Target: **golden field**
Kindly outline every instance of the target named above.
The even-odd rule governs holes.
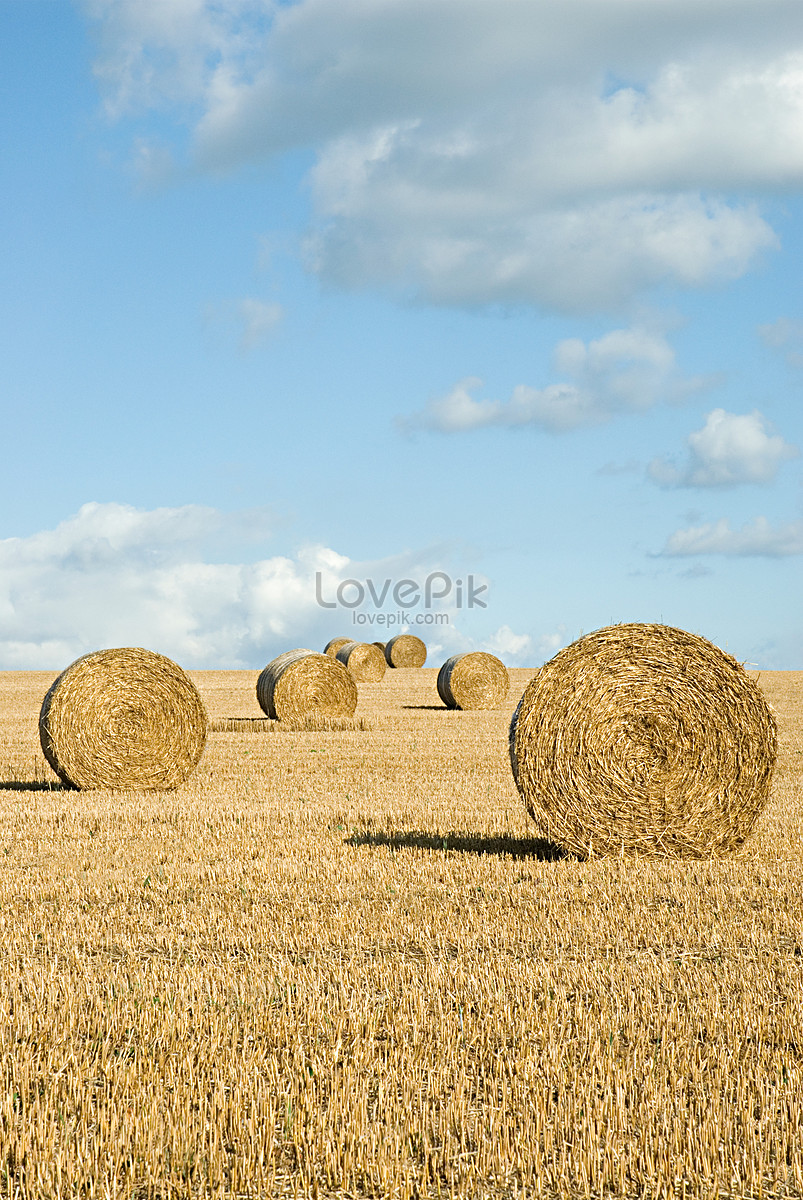
[[[342,732],[271,732],[244,728],[211,733],[200,767],[187,785],[169,794],[61,790],[39,750],[36,716],[53,673],[0,673],[0,911],[2,1087],[0,1094],[0,1196],[211,1197],[803,1196],[803,674],[765,673],[759,680],[779,718],[780,752],[772,799],[754,835],[737,855],[720,861],[560,860],[536,839],[514,786],[505,748],[510,715],[531,671],[513,671],[510,702],[491,713],[446,711],[437,697],[434,669],[389,671],[381,683],[359,685],[358,728]],[[194,672],[212,722],[261,716],[253,691],[258,672]]]

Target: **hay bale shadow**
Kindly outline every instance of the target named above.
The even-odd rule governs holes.
[[[349,838],[343,839],[345,844],[355,846],[368,845],[393,849],[414,848],[446,853],[450,851],[480,855],[491,854],[519,859],[532,858],[542,861],[557,861],[574,856],[548,840],[540,838],[515,837],[506,835],[489,836],[451,832],[444,834],[434,834],[416,830],[384,832],[363,830],[355,831]]]
[[[39,780],[35,781],[21,781],[19,780],[7,781],[0,780],[0,792],[5,790],[30,792],[39,791],[50,791],[55,792],[76,790],[65,783],[55,781],[52,782]]]
[[[452,712],[456,710],[448,709],[444,704],[405,704],[400,707],[409,710],[429,711],[448,712]]]
[[[373,726],[363,718],[334,718],[312,714],[299,720],[281,720],[266,718],[236,717],[215,719],[209,723],[209,733],[229,732],[234,733],[246,733],[353,732],[371,731]]]

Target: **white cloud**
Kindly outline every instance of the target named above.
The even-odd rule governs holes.
[[[803,321],[786,318],[780,318],[773,323],[763,324],[758,327],[758,331],[761,338],[767,345],[782,352],[788,364],[793,367],[803,367]]]
[[[241,352],[246,353],[255,350],[269,342],[284,316],[284,308],[278,303],[248,297],[239,300],[207,305],[204,316],[210,328],[224,333],[227,338],[232,337],[237,338]]]
[[[283,316],[283,311],[281,305],[250,298],[240,300],[238,307],[238,313],[242,326],[241,348],[245,350],[255,349],[266,342]]]
[[[501,659],[508,665],[530,664],[534,650],[533,638],[526,634],[516,634],[508,625],[503,625],[485,641],[483,648]]]
[[[670,535],[661,553],[667,556],[679,557],[701,555],[750,556],[778,558],[803,554],[803,520],[774,528],[765,517],[759,516],[737,529],[732,529],[727,519],[679,530]]]
[[[654,481],[664,487],[724,487],[747,483],[762,484],[772,482],[782,462],[799,455],[798,449],[784,441],[780,435],[769,432],[766,420],[757,409],[748,414],[737,415],[718,408],[707,414],[704,427],[688,436],[689,458],[685,466],[679,468],[665,458],[654,458],[647,471]]]
[[[294,632],[315,628],[315,571],[331,581],[348,560],[323,547],[309,548],[294,559],[278,556],[248,564],[204,561],[223,545],[265,538],[265,514],[241,513],[229,515],[197,506],[141,511],[125,505],[91,503],[50,531],[0,541],[0,660],[6,667],[61,667],[84,651],[115,645],[144,645],[170,655],[186,666],[253,665],[273,646],[292,640]]]
[[[549,385],[541,389],[522,384],[515,386],[509,401],[475,399],[472,393],[482,386],[482,379],[470,376],[458,382],[446,395],[430,401],[423,411],[399,421],[403,429],[428,428],[451,434],[485,426],[519,427],[531,425],[553,432],[563,432],[605,421],[615,412],[645,410],[660,400],[676,402],[716,380],[700,378],[683,379],[677,370],[674,352],[664,336],[641,328],[614,330],[589,343],[573,338],[559,342],[553,355],[555,369],[568,376],[570,381]]]
[[[693,286],[741,276],[761,251],[778,244],[772,229],[745,197],[797,187],[803,178],[803,9],[797,0],[518,0],[299,0],[84,0],[101,27],[97,72],[112,114],[140,105],[171,106],[191,129],[194,167],[215,172],[304,146],[318,156],[311,177],[317,212],[309,263],[326,279],[348,286],[380,285],[445,304],[532,303],[570,310],[610,308],[659,283]]]
[[[89,503],[53,529],[0,541],[0,668],[59,669],[87,650],[138,644],[166,654],[188,668],[258,668],[281,651],[298,646],[321,648],[331,636],[352,632],[357,638],[386,638],[401,630],[403,618],[438,652],[437,639],[465,640],[453,622],[464,619],[472,585],[483,599],[484,576],[450,572],[449,552],[441,546],[361,564],[323,545],[305,547],[292,556],[276,555],[251,561],[269,533],[270,515],[260,510],[227,514],[197,505],[145,511],[117,503]],[[359,612],[381,613],[384,623],[354,623],[353,584],[344,587],[345,602],[337,604],[338,587],[350,579],[371,581],[382,598],[378,608],[366,600]],[[412,609],[397,604],[392,589],[410,579],[420,582],[421,602]],[[446,612],[453,623],[443,626],[430,619],[435,612]],[[462,608],[456,608],[456,576],[463,580]],[[425,602],[426,580],[432,573],[430,605]],[[412,624],[419,612],[425,621]]]
[[[508,665],[517,666],[538,666],[552,657],[565,643],[565,627],[561,625],[554,633],[533,637],[527,634],[516,634],[508,625],[502,625],[492,636],[485,641],[482,648],[499,657]]]
[[[432,628],[431,632],[426,635],[429,652],[428,665],[437,665],[438,658],[442,661],[453,654],[478,650],[494,654],[508,667],[535,667],[552,657],[565,642],[565,628],[562,624],[554,633],[533,636],[526,633],[516,633],[508,624],[503,624],[491,634],[483,638],[470,637],[454,620],[451,624]],[[460,613],[452,613],[453,617],[460,617]],[[411,627],[412,633],[417,630]]]

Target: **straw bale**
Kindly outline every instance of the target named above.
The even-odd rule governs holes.
[[[344,665],[331,656],[306,649],[296,649],[281,654],[266,666],[259,676],[256,687],[257,701],[270,719],[300,722],[312,716],[329,718],[352,717],[357,706],[357,688],[354,680]]]
[[[350,637],[341,636],[331,639],[324,648],[324,653],[332,657],[336,657],[338,650],[344,645],[352,640]]]
[[[386,670],[386,663],[384,654],[375,644],[363,643],[353,641],[341,646],[336,655],[337,660],[345,665],[356,682],[378,682],[383,678]]]
[[[406,634],[400,634],[389,640],[386,644],[384,650],[385,658],[388,665],[395,668],[422,667],[427,658],[427,649],[425,643],[414,635]]]
[[[661,624],[625,624],[604,628],[571,644],[542,667],[526,688],[510,725],[510,754],[516,785],[541,834],[564,849],[582,855],[622,853],[701,858],[726,853],[743,844],[768,800],[777,749],[776,721],[757,683],[735,659],[701,637]]]
[[[200,759],[207,738],[207,714],[196,687],[178,665],[166,657],[139,647],[95,651],[76,660],[57,677],[44,698],[39,717],[40,740],[45,757],[63,782],[80,789],[159,790],[173,789],[185,781]]]
[[[384,657],[384,654],[386,643],[381,641],[374,641],[372,644],[377,647],[381,650]]]
[[[507,699],[510,683],[508,673],[504,665],[496,656],[483,652],[477,651],[453,655],[441,666],[437,679],[437,690],[447,708],[473,709],[496,709]]]

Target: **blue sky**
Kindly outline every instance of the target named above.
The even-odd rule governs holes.
[[[511,665],[536,665],[583,632],[617,621],[662,621],[696,631],[763,669],[803,669],[801,615],[803,388],[803,7],[795,0],[394,0],[0,0],[3,380],[6,450],[0,482],[0,668],[61,668],[86,649],[144,644],[190,667],[259,667],[282,650],[368,629],[381,638],[407,624],[430,644],[432,666],[459,649],[490,648]],[[346,579],[423,583],[432,572],[485,584],[486,607],[455,607],[455,590],[433,605],[320,608]],[[355,624],[355,614],[397,616],[398,625]]]

